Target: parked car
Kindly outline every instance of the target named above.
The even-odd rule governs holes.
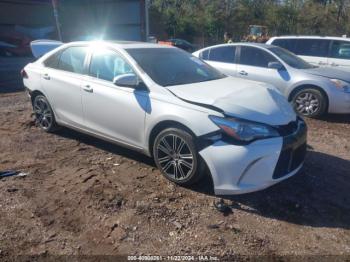
[[[46,54],[35,62],[27,65],[22,72],[24,83],[30,95],[38,125],[45,131],[51,132],[58,126],[66,126],[89,134],[139,151],[154,158],[156,164],[167,179],[182,185],[192,184],[202,178],[205,166],[209,168],[216,194],[233,194],[244,193],[263,189],[294,175],[302,167],[306,150],[306,126],[303,120],[296,115],[287,100],[270,85],[226,76],[194,56],[177,48],[148,43],[86,42],[78,42],[63,45]]]
[[[31,39],[21,33],[17,32],[11,30],[11,31],[0,32],[0,56],[29,56],[30,54],[30,49],[29,44],[31,40]]]
[[[14,55],[11,52],[11,50],[15,49],[17,47],[14,45],[10,44],[6,42],[0,41],[0,57],[3,56],[8,57]]]
[[[204,60],[224,73],[232,76],[269,83],[277,87],[282,94],[292,103],[294,108],[299,114],[309,117],[319,117],[327,112],[332,113],[350,113],[350,73],[332,68],[321,68],[312,65],[288,51],[282,48],[270,45],[253,43],[238,43],[213,46],[195,52],[194,55]]]
[[[331,37],[309,36],[284,36],[282,37],[274,37],[270,39],[267,43],[268,44],[282,47],[294,53],[313,65],[324,67],[339,68],[350,72],[350,38],[340,37]]]
[[[176,39],[172,38],[174,39],[169,39],[166,41],[172,43],[172,45],[179,48],[191,53],[195,51],[196,50],[196,46],[192,44],[186,40],[182,39]]]

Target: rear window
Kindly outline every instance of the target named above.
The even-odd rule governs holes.
[[[87,47],[70,47],[62,51],[59,62],[58,67],[58,69],[70,72],[79,73],[77,74],[82,74],[84,70],[84,64],[85,58],[87,51]]]
[[[208,49],[206,50],[205,50],[199,54],[199,58],[203,59],[204,60],[208,60],[209,58],[209,51],[211,50]]]
[[[329,48],[330,42],[329,40],[317,39],[297,39],[296,45],[295,52],[297,55],[308,56],[323,57],[327,57]]]
[[[43,63],[45,67],[53,68],[57,69],[58,68],[59,58],[60,60],[61,51],[59,51],[55,53],[45,60]]]

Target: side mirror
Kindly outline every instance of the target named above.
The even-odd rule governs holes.
[[[113,84],[118,85],[116,86],[127,87],[136,88],[139,84],[139,78],[134,74],[130,73],[128,74],[124,74],[117,76],[113,79]]]
[[[279,62],[269,62],[268,64],[268,68],[273,69],[279,70],[283,69],[283,65]]]

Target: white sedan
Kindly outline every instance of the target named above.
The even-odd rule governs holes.
[[[156,164],[166,178],[181,185],[189,185],[201,179],[206,170],[210,171],[216,194],[235,194],[251,192],[268,187],[297,173],[303,165],[306,148],[306,126],[303,120],[297,116],[287,101],[274,87],[262,83],[225,76],[201,60],[177,48],[145,43],[117,42],[76,42],[62,45],[47,53],[35,62],[27,65],[22,71],[24,84],[29,92],[38,124],[44,130],[50,132],[62,125],[142,152],[154,158]]]

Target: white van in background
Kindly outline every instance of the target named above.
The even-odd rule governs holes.
[[[342,37],[332,37],[310,36],[282,36],[280,37],[273,37],[266,43],[268,44],[282,47],[294,53],[313,65],[325,67],[333,67],[345,70],[350,72],[350,38]]]

